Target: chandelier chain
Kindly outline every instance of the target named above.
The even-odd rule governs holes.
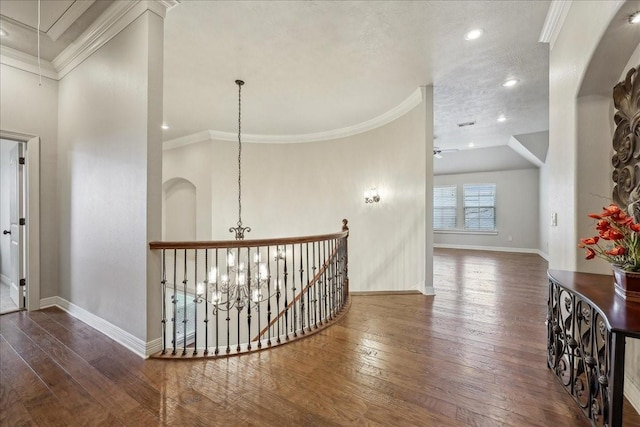
[[[236,240],[244,240],[244,233],[252,231],[250,227],[243,227],[242,220],[242,172],[241,167],[242,151],[241,128],[241,88],[244,83],[242,80],[236,80],[236,84],[238,85],[238,221],[236,227],[231,227],[228,232],[234,232]]]

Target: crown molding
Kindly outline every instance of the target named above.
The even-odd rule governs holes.
[[[56,57],[52,62],[61,79],[67,74],[104,45],[141,15],[148,10],[155,13],[161,17],[165,18],[167,8],[174,7],[180,2],[169,0],[138,0],[136,1],[117,1],[104,11],[96,21],[80,36]]]
[[[142,9],[140,2],[118,2],[113,3],[87,30],[66,48],[52,61],[53,65],[58,71],[61,79],[62,78],[101,47],[114,37],[143,12],[147,8]]]
[[[35,74],[44,76],[51,79],[58,80],[58,74],[51,63],[43,59],[40,60],[40,68],[38,65],[38,61],[37,57],[28,54],[5,46],[0,46],[0,63],[15,68]]]
[[[158,2],[164,6],[166,10],[169,10],[180,4],[182,2],[179,0],[157,0]]]
[[[83,1],[75,1],[46,33],[55,42],[79,17],[91,6],[95,3],[95,0],[85,0]]]
[[[41,60],[42,75],[55,80],[60,80],[67,74],[99,49],[141,15],[148,10],[158,15],[164,19],[167,10],[177,6],[180,2],[176,0],[136,0],[134,1],[116,1],[108,8],[73,42],[52,61]],[[0,46],[0,63],[28,72],[39,74],[38,61],[36,57],[5,46]],[[96,0],[91,0],[86,3],[91,3]],[[73,13],[78,13],[79,9]]]
[[[256,143],[304,143],[338,139],[347,137],[366,132],[382,126],[402,116],[410,111],[422,102],[422,92],[419,87],[411,95],[398,105],[390,110],[374,118],[355,125],[334,130],[307,134],[287,135],[273,135],[243,134],[241,139],[245,142]],[[165,150],[172,149],[204,141],[209,139],[227,141],[237,141],[238,133],[227,132],[212,130],[207,130],[194,134],[164,142],[163,146]]]
[[[549,43],[550,47],[550,50],[552,50],[572,3],[572,0],[553,0],[550,4],[542,30],[538,41],[544,43]]]
[[[185,146],[216,139],[213,135],[213,132],[209,130],[205,130],[191,135],[189,135],[164,142],[163,145],[163,150],[169,150]]]

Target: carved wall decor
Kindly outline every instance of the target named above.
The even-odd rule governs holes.
[[[613,201],[622,208],[628,210],[638,221],[640,217],[640,81],[638,77],[640,66],[629,70],[624,81],[617,83],[613,90],[613,97],[615,109],[614,121],[616,125],[613,141],[614,154],[612,158],[612,162],[614,169],[612,176],[614,182],[613,193]]]

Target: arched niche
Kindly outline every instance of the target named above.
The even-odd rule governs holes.
[[[628,17],[637,11],[640,3],[636,1],[627,1],[621,5],[596,47],[587,67],[578,93],[577,104],[577,169],[576,200],[578,205],[577,214],[577,229],[583,236],[586,230],[593,230],[593,221],[587,217],[588,212],[596,212],[613,200],[624,206],[628,201],[628,193],[620,194],[614,187],[616,165],[616,153],[613,142],[616,125],[614,121],[615,110],[613,96],[615,86],[624,78],[630,67],[639,67],[637,59],[640,42],[640,25],[628,25]],[[626,343],[627,347],[625,365],[625,395],[636,409],[640,409],[640,340],[628,338]],[[584,260],[580,251],[577,264],[580,271],[611,274],[609,265]],[[626,186],[631,189],[640,184],[640,174],[634,176]],[[622,167],[630,165],[631,169],[636,168],[639,160],[633,157]]]
[[[196,240],[196,186],[191,182],[183,178],[172,178],[163,183],[163,240],[172,241],[191,241]]]

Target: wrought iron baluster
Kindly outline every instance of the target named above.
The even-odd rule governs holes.
[[[300,254],[300,270],[299,268],[300,276],[300,296],[299,300],[300,300],[299,304],[300,310],[300,330],[302,335],[306,334],[305,333],[305,306],[304,295],[305,289],[304,276],[303,253],[302,242],[299,246]]]
[[[323,261],[324,259],[323,268],[323,281],[324,291],[323,295],[324,305],[324,320],[327,321],[330,317],[328,313],[328,284],[327,282],[328,276],[327,272],[329,267],[328,265],[327,250],[327,246],[326,241],[322,241]]]
[[[295,246],[296,245],[292,244],[292,268],[293,272],[292,277],[292,316],[293,314],[292,323],[292,330],[294,338],[297,337],[297,322],[296,299],[296,284],[295,263],[296,257]]]
[[[183,314],[182,318],[183,326],[183,351],[182,355],[185,356],[187,353],[187,291],[187,249],[185,249],[183,256],[184,261],[183,270]]]
[[[199,301],[198,291],[197,286],[197,259],[198,251],[197,248],[194,252],[194,284],[195,286],[193,303],[194,301],[194,348],[192,356],[196,356],[197,354],[198,343],[197,334],[198,325],[197,320],[197,308]],[[186,301],[186,294],[185,299]],[[186,318],[186,312],[185,315]],[[185,338],[186,341],[186,335]]]
[[[322,327],[323,323],[322,289],[324,280],[323,279],[323,270],[322,253],[321,242],[318,242],[318,268],[319,268],[316,285],[317,289],[317,301],[318,311],[317,309],[318,317],[318,322]]]
[[[307,319],[307,323],[308,331],[311,332],[311,310],[310,297],[312,290],[311,284],[309,278],[309,242],[305,243],[306,255],[306,284],[307,290],[306,294],[307,300],[306,305]]]
[[[220,301],[218,297],[219,293],[219,276],[218,278],[219,265],[218,250],[216,247],[215,252],[215,290],[216,302],[214,306],[215,322],[215,347],[214,354],[217,355],[219,354],[219,307]]]
[[[336,264],[337,276],[336,281],[338,286],[336,290],[338,298],[338,311],[343,306],[344,302],[342,291],[343,285],[344,285],[343,281],[342,272],[342,260],[340,257],[341,253],[342,241],[340,240],[336,240]]]
[[[250,247],[247,247],[247,260],[246,264],[247,266],[246,285],[248,290],[247,301],[247,351],[251,350],[251,316],[251,308],[253,296],[251,286],[252,281],[251,272],[251,266]],[[238,348],[238,352],[240,347],[240,341],[239,339]],[[240,328],[237,329],[240,330]]]
[[[209,348],[208,341],[209,336],[208,325],[209,321],[208,294],[209,288],[208,273],[209,269],[208,262],[208,249],[205,249],[205,266],[204,270],[205,278],[204,282],[205,286],[204,295],[205,295],[204,302],[205,320],[204,318],[205,336],[205,344],[204,353],[205,357],[209,352]]]
[[[260,334],[262,330],[261,327],[261,309],[263,301],[262,300],[262,293],[261,295],[262,285],[261,280],[264,280],[265,278],[261,276],[260,266],[261,256],[261,249],[259,246],[255,248],[257,253],[256,257],[257,261],[256,268],[257,269],[256,278],[258,297],[258,301],[256,304],[258,323],[257,327],[258,333],[258,340],[257,347],[260,349],[262,346],[261,342],[262,338]],[[249,335],[249,343],[250,341],[251,334]]]
[[[172,355],[176,355],[177,351],[177,250],[174,249],[173,275],[173,284],[172,307],[173,305],[172,321],[173,329],[172,327],[173,343]]]
[[[229,254],[229,250],[227,247],[226,265],[226,269],[227,279],[229,282],[226,286],[226,331],[227,339],[226,343],[227,343],[226,351],[227,355],[231,351],[230,344],[230,307],[231,309],[230,302],[230,269],[228,259],[229,261]]]
[[[166,325],[167,321],[166,296],[166,251],[164,248],[162,251],[162,278],[161,282],[162,290],[162,318],[161,322],[162,328],[162,350],[161,354],[166,354]]]
[[[317,282],[318,278],[317,277],[317,273],[316,260],[317,262],[316,253],[316,242],[312,242],[312,259],[313,263],[312,270],[313,282],[313,286],[310,290],[313,296],[313,301],[312,299],[313,307],[313,318],[314,328],[316,329],[318,328],[317,319],[318,319],[317,314],[318,307],[317,300],[317,288],[318,290]]]
[[[329,319],[332,321],[335,307],[335,276],[334,261],[335,257],[333,253],[333,241],[330,241],[326,244],[328,245],[329,259],[327,260],[328,264],[329,272]]]
[[[285,320],[284,330],[285,334],[285,340],[289,340],[288,330],[289,326],[288,321],[289,320],[288,316],[289,312],[288,305],[288,273],[287,258],[286,254],[288,246],[284,245],[284,264],[283,268],[284,288],[284,310],[285,310],[284,314]]]
[[[279,246],[276,246],[276,283],[277,289],[276,293],[277,313],[277,340],[276,338],[277,343],[281,343],[281,338],[280,325],[281,319],[280,312],[281,314],[280,303],[281,290],[280,273],[280,250]]]
[[[242,303],[242,299],[241,294],[238,287],[236,302],[237,321],[236,325],[237,329],[237,342],[236,351],[240,352],[241,349],[240,344],[240,323],[241,325],[240,319],[241,315],[240,314],[243,308]],[[236,251],[237,255],[236,268],[237,269],[235,277],[236,285],[237,287],[239,284],[239,272],[241,256],[241,251],[239,246]],[[245,278],[246,281],[246,275]]]
[[[272,299],[271,290],[271,278],[272,280],[271,271],[271,263],[270,250],[270,246],[266,246],[267,254],[267,263],[266,261],[267,269],[267,290],[268,294],[267,309],[267,345],[271,347],[271,297]]]

